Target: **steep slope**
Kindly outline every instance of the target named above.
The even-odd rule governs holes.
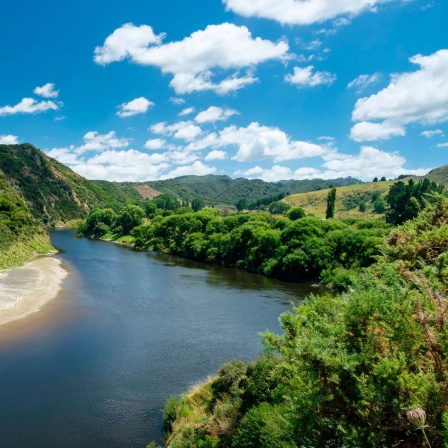
[[[44,223],[55,224],[85,217],[94,206],[122,206],[130,202],[143,199],[134,188],[104,181],[88,181],[64,165],[49,157],[29,143],[21,145],[0,145],[0,171],[4,174],[5,180],[11,187],[21,191],[32,215]]]
[[[28,208],[20,191],[9,186],[4,175],[0,172],[0,269],[19,265],[33,256],[50,252],[53,248],[50,243],[48,235],[42,228],[38,222],[33,218]]]

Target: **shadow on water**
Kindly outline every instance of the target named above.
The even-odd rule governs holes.
[[[268,329],[279,331],[278,316],[311,291],[317,291],[308,285],[284,283],[241,271],[216,267],[174,257],[132,251],[114,244],[75,238],[72,231],[56,231],[51,234],[53,244],[63,251],[58,255],[71,272],[58,298],[58,313],[44,325],[30,331],[14,344],[0,346],[0,391],[2,402],[0,409],[0,447],[61,447],[130,448],[145,447],[150,440],[162,440],[162,408],[168,396],[180,393],[215,372],[221,364],[236,357],[248,361],[256,357],[260,348],[258,332]]]

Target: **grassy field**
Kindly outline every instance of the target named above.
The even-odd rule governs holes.
[[[384,199],[389,190],[390,186],[397,181],[385,181],[381,182],[376,182],[337,187],[336,200],[336,209],[335,218],[352,218],[365,219],[380,218],[385,215],[379,214],[374,213],[372,201],[372,194],[377,191],[380,192],[380,196]],[[295,194],[285,197],[282,201],[287,203],[292,206],[298,206],[304,209],[306,215],[313,215],[320,218],[325,218],[327,202],[327,196],[330,189]],[[366,204],[366,212],[359,212],[359,203],[363,200]]]

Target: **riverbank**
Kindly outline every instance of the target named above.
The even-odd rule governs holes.
[[[42,257],[27,263],[21,267],[13,269],[0,271],[0,325],[18,320],[38,311],[45,305],[56,297],[61,288],[61,284],[68,274],[67,270],[63,269],[61,260],[54,257]]]

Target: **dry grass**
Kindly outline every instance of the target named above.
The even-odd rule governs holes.
[[[366,200],[366,212],[360,212],[357,204],[348,209],[344,206],[344,201],[362,195],[370,196],[376,191],[380,192],[383,199],[388,192],[391,185],[397,181],[384,181],[378,182],[337,187],[336,204],[336,209],[335,218],[373,219],[381,218],[383,214],[374,214],[372,200]],[[284,198],[283,201],[293,206],[298,206],[304,209],[305,213],[311,215],[321,218],[325,218],[326,207],[327,203],[327,196],[330,189],[321,190],[305,193],[300,193],[291,195]]]

